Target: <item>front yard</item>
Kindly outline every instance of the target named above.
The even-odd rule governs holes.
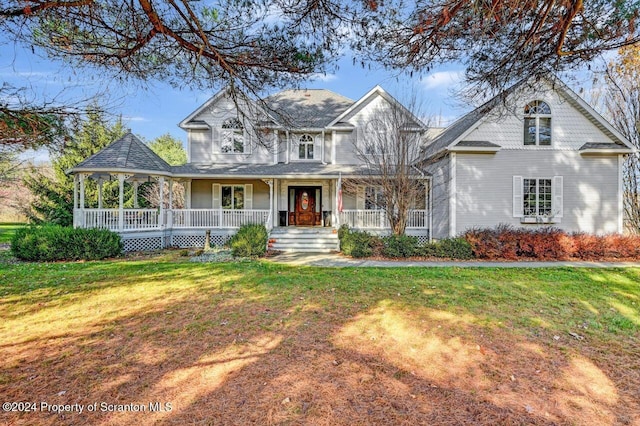
[[[160,424],[457,424],[638,424],[640,420],[640,269],[532,269],[390,268],[383,269],[294,267],[265,262],[198,264],[169,257],[121,261],[46,264],[0,263],[0,390],[4,402],[28,402],[11,407],[32,412],[1,412],[0,424],[144,425]]]

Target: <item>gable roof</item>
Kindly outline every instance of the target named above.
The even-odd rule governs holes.
[[[429,158],[457,146],[463,141],[465,137],[478,127],[491,111],[502,103],[505,99],[528,81],[522,80],[506,90],[460,118],[453,123],[430,144],[426,146],[423,152],[423,158]],[[618,145],[628,149],[633,149],[627,139],[622,135],[605,119],[577,94],[558,78],[544,78],[554,89],[559,92],[576,108],[601,130],[614,141],[611,145]]]
[[[402,104],[389,94],[380,86],[377,85],[369,91],[356,102],[351,105],[351,106],[336,117],[326,126],[328,127],[339,126],[345,118],[359,107],[375,97],[375,96],[379,96],[383,98],[388,102],[395,107],[400,108],[407,113],[407,115],[411,117],[417,127],[423,129],[427,126]]]
[[[295,89],[279,92],[264,99],[265,103],[280,123],[286,127],[309,128],[323,128],[328,126],[337,117],[354,104],[353,100],[326,89]]]
[[[167,163],[138,138],[130,132],[117,140],[72,168],[70,171],[75,173],[85,171],[89,172],[96,171],[138,171],[152,174],[169,175],[172,169],[170,165]]]

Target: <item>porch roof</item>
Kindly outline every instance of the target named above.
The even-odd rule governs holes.
[[[171,166],[167,163],[138,138],[130,132],[96,153],[69,170],[70,173],[108,171],[106,172],[131,172],[170,176],[171,174]]]
[[[190,164],[172,167],[174,177],[191,178],[305,178],[338,178],[341,173],[343,177],[368,174],[370,173],[365,165],[327,164],[306,162],[291,162],[293,163],[263,164],[240,164],[228,165],[216,164],[212,165],[206,164]]]

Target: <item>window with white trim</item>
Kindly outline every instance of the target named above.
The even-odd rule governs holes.
[[[557,219],[563,216],[563,176],[543,177],[531,177],[513,176],[513,216],[523,218],[552,218]]]
[[[551,115],[551,110],[547,102],[536,100],[531,102],[524,107],[524,145],[531,145],[550,146],[552,138]]]
[[[222,209],[226,209],[241,210],[245,208],[245,189],[244,185],[221,185],[221,205]]]
[[[299,145],[298,150],[298,155],[299,159],[314,159],[314,138],[308,134],[304,134],[300,136],[298,141]]]
[[[385,205],[382,187],[378,186],[366,186],[364,189],[364,206],[365,210],[383,210]]]
[[[550,216],[552,213],[552,179],[529,179],[525,178],[523,181],[523,212],[524,216]]]
[[[222,125],[221,136],[221,152],[232,154],[245,152],[245,142],[244,127],[241,122],[237,117],[231,118],[224,121]]]

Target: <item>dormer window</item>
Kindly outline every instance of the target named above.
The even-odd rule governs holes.
[[[526,105],[524,109],[524,145],[530,145],[551,146],[551,110],[548,104],[540,100],[536,100]]]
[[[299,159],[314,159],[314,140],[312,136],[308,134],[303,134],[299,139]]]
[[[234,117],[235,118],[230,118],[224,121],[222,125],[221,138],[221,153],[245,153],[245,144],[244,127],[239,119]]]

